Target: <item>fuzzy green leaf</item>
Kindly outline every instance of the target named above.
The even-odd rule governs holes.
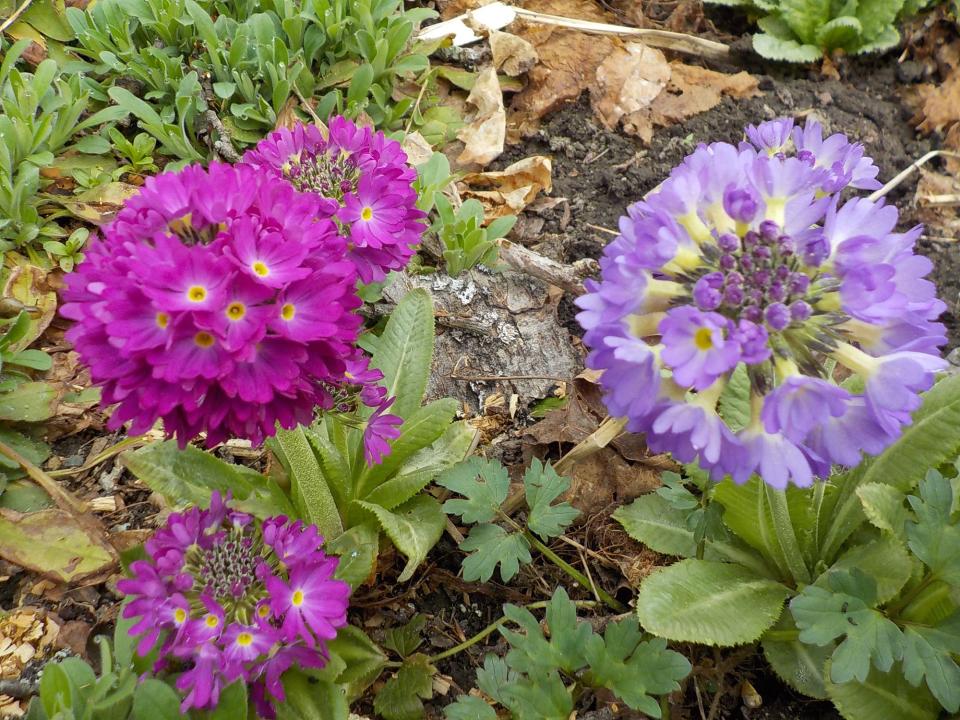
[[[784,601],[791,591],[781,584],[738,565],[694,559],[687,559],[657,571],[645,579],[641,585],[636,600],[637,612],[641,625],[649,632],[672,641],[684,641],[719,646],[731,646],[755,641],[780,617]],[[750,608],[750,612],[744,612],[742,608]]]
[[[779,15],[802,43],[810,45],[816,44],[817,31],[827,23],[830,18],[831,0],[780,0],[779,7]]]
[[[856,491],[868,520],[876,527],[891,533],[900,540],[906,540],[906,525],[909,515],[905,503],[906,498],[905,493],[888,485],[877,483],[868,483],[858,487]]]
[[[327,541],[324,549],[327,553],[341,557],[334,577],[346,582],[355,589],[371,576],[374,570],[379,547],[379,529],[373,521],[353,526],[334,539]]]
[[[935,627],[907,625],[904,632],[906,642],[903,659],[904,678],[912,685],[917,687],[925,677],[927,686],[943,707],[953,714],[960,708],[960,667],[952,655],[960,654],[960,612],[956,612]]]
[[[423,701],[432,698],[432,679],[435,669],[431,666],[427,657],[423,655],[414,655],[406,660],[396,674],[389,679],[374,699],[374,710],[386,720],[419,720],[424,717]]]
[[[510,481],[507,471],[499,462],[476,457],[472,457],[446,471],[437,478],[437,484],[465,497],[448,500],[443,504],[443,509],[447,514],[460,515],[463,523],[489,523],[496,518],[501,505],[505,500],[509,491]]]
[[[831,665],[831,682],[845,683],[855,679],[861,683],[867,680],[871,663],[882,672],[888,672],[895,661],[900,660],[903,654],[903,635],[899,628],[874,607],[877,601],[876,581],[856,568],[834,573],[829,578],[829,589],[813,585],[807,586],[789,605],[800,632],[800,641],[823,647],[840,638],[845,638],[833,653]]]
[[[447,720],[497,720],[497,716],[496,712],[492,707],[479,697],[468,695],[460,695],[456,701],[444,708],[444,715]]]
[[[275,436],[276,442],[290,476],[294,499],[302,516],[318,527],[323,537],[338,537],[344,529],[340,514],[325,474],[303,427],[298,426],[290,430],[280,429]]]
[[[746,426],[750,418],[750,382],[745,363],[741,363],[735,369],[721,395],[719,402],[719,413],[727,424],[733,431],[737,432]]]
[[[849,51],[855,50],[861,42],[862,28],[861,23],[854,17],[843,16],[834,18],[816,30],[816,44],[828,50],[843,49]]]
[[[824,667],[835,649],[835,644],[830,644],[820,647],[802,642],[798,639],[782,640],[775,639],[771,636],[779,631],[796,633],[796,626],[790,613],[784,613],[779,622],[762,637],[762,647],[765,657],[779,677],[791,687],[807,696],[826,700],[827,694],[824,678]]]
[[[538,459],[534,459],[524,475],[524,482],[527,504],[530,509],[527,521],[529,529],[544,539],[560,536],[581,513],[565,501],[552,506],[553,501],[571,486],[568,478],[559,476],[550,464],[543,466]]]
[[[629,505],[620,506],[613,514],[613,518],[622,524],[628,534],[633,538],[662,554],[684,557],[692,557],[696,552],[696,545],[693,531],[687,527],[687,517],[689,513],[675,508],[659,494],[651,493],[640,497]]]
[[[960,525],[951,523],[951,510],[953,503],[952,484],[935,470],[930,470],[926,478],[920,485],[920,497],[910,496],[908,500],[916,515],[916,521],[907,523],[908,545],[915,555],[926,564],[937,578],[952,585],[960,585]]]
[[[499,565],[501,579],[507,583],[518,573],[520,564],[526,564],[532,561],[527,540],[521,533],[507,533],[502,527],[492,524],[482,524],[473,528],[468,536],[460,545],[461,550],[470,553],[462,562],[464,580],[487,582],[492,576],[495,569]]]
[[[430,549],[434,546],[441,536],[446,521],[443,513],[435,499],[426,495],[419,495],[393,511],[389,511],[377,505],[361,501],[355,501],[358,505],[374,514],[385,532],[399,552],[407,558],[407,563],[397,580],[404,583],[411,578],[415,569],[422,563]]]
[[[846,552],[825,572],[820,575],[814,583],[821,587],[830,588],[829,580],[834,573],[850,571],[858,569],[873,579],[877,587],[877,595],[876,604],[881,605],[891,600],[898,594],[908,581],[914,568],[914,564],[902,543],[891,536],[886,535],[855,546]]]
[[[837,684],[830,681],[832,669],[828,662],[826,674],[826,686],[828,695],[845,720],[877,720],[881,718],[901,720],[936,720],[941,714],[941,706],[924,686],[915,688],[910,685],[896,666],[888,673],[883,673],[873,668],[865,682],[853,681]]]

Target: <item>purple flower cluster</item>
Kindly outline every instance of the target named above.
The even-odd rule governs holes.
[[[601,262],[602,276],[578,302],[592,369],[604,370],[601,380],[609,413],[627,420],[627,429],[645,433],[651,450],[671,453],[682,462],[698,461],[716,480],[730,474],[739,483],[756,473],[774,487],[811,484],[815,476],[826,476],[833,464],[856,466],[864,453],[876,454],[896,439],[920,403],[919,393],[933,385],[933,373],[946,367],[937,350],[946,340],[944,326],[936,321],[945,308],[927,277],[932,263],[912,250],[922,228],[896,233],[897,208],[859,197],[841,201],[844,188],[876,189],[878,169],[860,146],[839,133],[825,138],[817,122],[795,128],[792,120],[781,119],[746,128],[747,143],[700,145],[647,200],[632,205]],[[751,416],[744,427],[731,427],[718,413],[719,402],[735,374],[750,387]],[[861,380],[841,386],[833,383],[833,365]]]
[[[315,528],[277,516],[261,523],[247,514],[229,510],[221,496],[214,492],[209,510],[194,508],[170,515],[165,527],[158,530],[145,546],[149,559],[131,563],[132,578],[119,581],[118,588],[129,597],[123,613],[125,618],[139,618],[129,632],[140,637],[137,649],[144,656],[161,641],[156,671],[177,672],[176,687],[185,695],[180,711],[215,707],[222,689],[241,678],[248,684],[260,715],[274,718],[273,703],[285,700],[281,676],[289,667],[320,668],[327,662],[326,642],[336,637],[337,629],[345,625],[350,587],[332,577],[339,560],[322,552],[323,539]]]
[[[363,282],[381,281],[390,270],[399,270],[406,266],[425,228],[425,214],[416,208],[417,195],[412,186],[416,175],[399,143],[389,139],[381,132],[358,126],[343,117],[334,117],[326,137],[317,126],[298,124],[291,129],[283,128],[273,133],[244,155],[243,163],[286,180],[299,191],[319,199],[323,216],[332,219],[349,245],[349,253]]]
[[[353,311],[362,304],[356,292],[357,269],[347,255],[347,245],[319,196],[298,192],[284,180],[249,166],[211,165],[208,170],[196,165],[148,179],[142,191],[130,200],[87,251],[86,259],[68,279],[63,314],[77,322],[67,335],[90,368],[93,380],[102,385],[102,405],[119,404],[109,422],[113,429],[132,419],[131,433],[144,433],[161,417],[167,434],[177,436],[181,445],[205,431],[209,447],[229,437],[249,438],[255,445],[275,433],[277,424],[285,428],[312,422],[317,406],[325,411],[352,412],[359,402],[384,410],[388,403],[379,372],[368,368],[368,358],[355,346],[362,319]],[[388,448],[383,439],[397,437],[399,418],[379,412],[367,426],[365,436],[368,461],[375,463]]]

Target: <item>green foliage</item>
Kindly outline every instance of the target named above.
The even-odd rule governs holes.
[[[286,0],[222,2],[218,0],[137,0],[132,7],[126,0],[102,0],[83,10],[67,9],[67,18],[89,72],[99,77],[132,79],[143,91],[135,93],[114,85],[109,97],[136,117],[142,130],[157,141],[161,153],[191,162],[209,154],[204,137],[221,131],[206,113],[213,111],[222,121],[225,137],[209,137],[211,147],[218,141],[242,148],[257,141],[277,125],[279,116],[299,97],[316,98],[318,115],[367,113],[378,127],[395,128],[413,108],[414,98],[392,99],[396,79],[428,70],[427,49],[411,43],[415,27],[436,13],[421,9],[406,11],[400,0]]]
[[[511,648],[504,659],[489,654],[477,676],[478,687],[493,701],[505,707],[516,720],[566,720],[573,711],[573,700],[579,688],[606,688],[631,708],[657,718],[661,717],[659,704],[654,696],[669,693],[679,688],[679,682],[690,672],[690,664],[682,655],[667,649],[663,640],[645,640],[635,618],[608,623],[602,635],[595,632],[588,623],[577,621],[576,606],[560,587],[547,606],[545,622],[549,635],[529,610],[512,605],[505,606],[505,615],[520,631],[500,629]],[[476,697],[462,696],[444,710],[448,720],[491,720],[497,716],[487,703]]]
[[[48,419],[55,414],[60,392],[55,385],[32,379],[36,373],[49,370],[52,364],[51,358],[44,352],[26,347],[37,337],[28,312],[20,311],[14,318],[0,319],[0,441],[34,464],[41,464],[49,455],[49,447],[31,434],[30,425]],[[0,494],[2,494],[8,481],[23,476],[22,470],[18,464],[0,454]]]
[[[850,54],[887,50],[899,44],[900,36],[895,24],[899,18],[915,13],[930,0],[917,2],[901,0],[711,0],[718,4],[740,6],[759,18],[757,23],[761,32],[753,36],[754,49],[761,55],[770,59],[792,62],[811,62],[838,51]]]
[[[424,717],[423,701],[432,698],[432,678],[435,672],[428,659],[422,655],[414,655],[406,660],[394,676],[390,678],[376,696],[374,702],[374,710],[386,720],[419,720]]]
[[[437,217],[432,228],[441,241],[448,274],[455,276],[479,264],[493,267],[497,260],[497,240],[508,234],[517,220],[516,216],[509,215],[495,219],[484,228],[484,208],[476,199],[467,199],[456,212],[445,196],[438,194],[435,199]]]
[[[559,476],[549,464],[545,466],[535,458],[523,476],[524,495],[528,511],[525,529],[503,513],[500,509],[508,494],[510,482],[506,469],[499,462],[472,457],[448,470],[437,479],[438,484],[462,496],[445,502],[443,509],[448,514],[459,515],[464,523],[477,523],[459,547],[468,554],[463,563],[463,576],[466,581],[489,581],[498,565],[501,578],[507,582],[517,574],[520,565],[531,562],[529,531],[546,540],[560,536],[580,513],[567,502],[553,503],[570,486],[569,479]],[[508,524],[510,531],[494,522],[499,520]]]
[[[631,535],[659,551],[687,558],[648,577],[640,586],[635,604],[642,626],[664,639],[730,646],[761,639],[765,656],[778,674],[795,689],[814,697],[831,699],[846,719],[859,720],[891,715],[883,703],[905,708],[897,717],[935,717],[937,704],[952,713],[960,709],[960,560],[957,459],[960,454],[960,377],[948,377],[931,388],[902,437],[882,454],[811,488],[776,491],[755,478],[740,486],[728,481],[710,485],[691,467],[687,486],[676,476],[667,477],[663,489],[617,511],[616,517]],[[716,508],[722,513],[719,525],[703,520]],[[737,412],[737,396],[727,397],[725,412]]]

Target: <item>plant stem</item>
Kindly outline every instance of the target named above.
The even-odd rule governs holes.
[[[934,582],[935,578],[933,574],[929,573],[922,578],[920,582],[908,591],[896,602],[885,607],[887,616],[897,616],[919,596],[928,587]]]
[[[533,535],[529,530],[523,530],[524,537],[547,558],[583,587],[593,589],[597,596],[609,607],[619,613],[629,612],[629,608],[592,583],[586,576],[561,558],[547,546]]]
[[[941,581],[930,582],[922,592],[916,593],[912,600],[902,610],[899,615],[902,620],[927,624],[932,621],[931,613],[945,601],[950,599],[952,588],[949,584]]]
[[[790,514],[785,491],[776,489],[764,484],[765,491],[770,508],[775,532],[789,570],[797,584],[807,584],[811,582],[810,573],[802,554]]]
[[[22,456],[6,444],[0,442],[0,453],[19,465],[35,483],[41,487],[54,501],[61,509],[75,516],[83,516],[87,510],[86,504],[75,497],[64,489],[51,477],[41,469]]]
[[[599,451],[619,436],[623,431],[627,423],[627,418],[615,418],[607,417],[592,434],[579,443],[553,465],[555,470],[559,475],[566,475],[577,462]]]

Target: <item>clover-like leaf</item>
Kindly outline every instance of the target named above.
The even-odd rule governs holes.
[[[427,657],[423,655],[414,655],[406,660],[396,674],[389,679],[374,699],[374,708],[377,714],[387,720],[419,720],[424,717],[423,701],[432,697],[432,679],[435,669],[431,666]]]
[[[506,616],[521,627],[523,633],[505,629],[501,631],[512,647],[505,658],[511,669],[537,677],[541,676],[553,668],[559,668],[569,672],[574,672],[585,664],[583,652],[587,638],[592,633],[589,625],[577,621],[576,608],[563,588],[557,588],[546,611],[546,623],[550,633],[549,641],[544,635],[539,623],[528,610],[507,604],[504,610]]]
[[[569,488],[571,482],[568,478],[559,476],[550,464],[543,466],[538,459],[534,459],[524,475],[525,497],[530,510],[527,522],[530,530],[545,539],[560,536],[580,513],[566,501],[552,506],[553,501]]]
[[[950,521],[953,498],[952,484],[935,470],[930,470],[920,485],[920,497],[910,496],[908,500],[916,515],[916,522],[907,523],[908,545],[915,555],[923,561],[938,578],[952,585],[960,585],[960,526]]]
[[[414,653],[423,641],[421,634],[427,620],[426,616],[422,614],[416,614],[405,625],[385,630],[383,646],[392,650],[402,657],[406,658]]]
[[[870,671],[871,662],[879,671],[886,672],[903,656],[904,637],[898,626],[873,607],[877,599],[877,585],[872,578],[855,567],[848,571],[834,572],[829,579],[829,589],[812,585],[806,587],[789,605],[800,633],[799,637],[802,642],[822,646],[845,636],[833,654],[831,664],[831,680],[835,683],[844,683],[854,679],[864,683]]]
[[[461,695],[455,702],[449,705],[444,708],[444,715],[447,720],[497,720],[497,716],[496,712],[492,707],[479,697],[468,695]]]
[[[472,457],[442,473],[437,479],[436,483],[464,497],[445,501],[443,508],[447,514],[460,515],[464,523],[487,523],[495,519],[499,508],[506,498],[509,490],[510,480],[506,469],[499,462]]]
[[[518,573],[520,564],[526,564],[532,561],[527,540],[521,533],[509,533],[499,526],[492,524],[483,524],[473,528],[468,536],[460,545],[460,549],[470,553],[463,561],[463,575],[465,580],[487,582],[492,576],[496,567],[500,565],[500,576],[506,583]]]

